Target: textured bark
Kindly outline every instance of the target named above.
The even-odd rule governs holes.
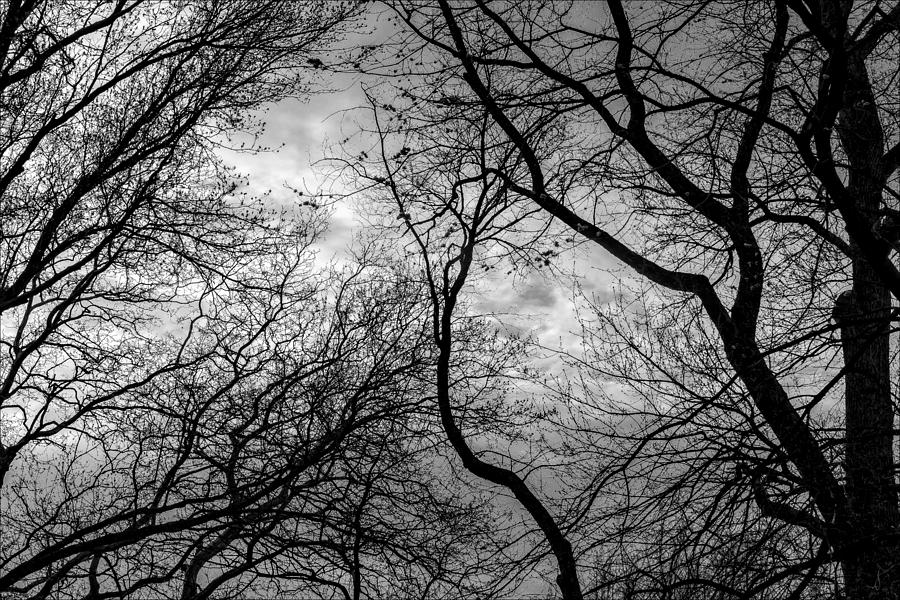
[[[843,560],[847,596],[854,599],[897,598],[900,591],[900,575],[897,571],[896,545],[890,538],[898,523],[896,492],[893,482],[894,462],[892,450],[893,413],[890,392],[890,379],[888,321],[876,317],[886,314],[891,299],[885,289],[866,275],[870,270],[861,262],[852,292],[846,292],[838,299],[835,314],[841,327],[841,336],[846,368],[846,452],[845,456],[846,492],[848,500],[847,539],[837,546],[848,556]]]
[[[845,409],[846,427],[845,454],[846,492],[848,503],[846,547],[842,548],[846,595],[854,600],[900,598],[900,559],[895,538],[900,522],[894,473],[893,437],[894,415],[891,392],[890,343],[889,339],[891,294],[876,266],[868,259],[873,250],[886,259],[889,253],[886,244],[878,243],[864,247],[851,237],[853,287],[837,299],[834,315],[840,329],[845,370]],[[876,229],[883,201],[880,161],[884,151],[884,140],[870,81],[863,60],[850,56],[847,65],[847,81],[837,129],[850,163],[846,202],[872,230]]]

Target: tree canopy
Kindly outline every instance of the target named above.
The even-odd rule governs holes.
[[[0,503],[0,592],[21,598],[268,597],[497,597],[540,590],[564,598],[899,598],[900,505],[897,477],[897,301],[900,297],[900,4],[878,0],[495,2],[486,0],[360,3],[120,0],[109,2],[15,0],[0,9]],[[330,204],[323,191],[282,201],[259,195],[223,159],[222,149],[265,125],[259,109],[345,85],[360,87],[362,101],[326,166],[337,173],[332,191],[365,222],[343,259],[327,263],[315,250],[329,235]],[[502,283],[523,278],[570,290],[574,317],[553,313],[580,343],[563,348],[532,335],[534,322],[482,300]]]
[[[378,138],[405,136],[401,152],[386,157],[374,181],[386,181],[409,230],[426,255],[444,258],[428,266],[441,293],[432,296],[438,312],[449,313],[470,269],[505,244],[549,267],[563,245],[589,245],[628,268],[629,293],[590,305],[583,329],[589,352],[572,358],[567,374],[578,384],[559,393],[594,417],[605,414],[624,450],[609,445],[609,427],[569,422],[571,436],[595,447],[593,473],[582,468],[588,484],[574,517],[559,507],[553,519],[522,490],[514,475],[500,476],[457,451],[473,473],[510,489],[542,529],[559,565],[559,588],[565,598],[583,597],[576,563],[606,543],[579,535],[606,498],[622,531],[638,544],[649,523],[673,523],[657,542],[676,549],[652,573],[638,563],[630,579],[667,593],[682,587],[728,595],[797,594],[837,564],[848,597],[896,597],[897,497],[895,456],[895,378],[891,352],[896,286],[894,223],[898,192],[890,187],[900,161],[897,42],[900,7],[882,2],[806,2],[503,3],[475,2],[389,3],[404,31],[395,37],[396,65],[372,67],[395,82],[376,89],[376,111],[398,115]],[[748,580],[728,582],[710,563],[764,550],[773,554]],[[437,192],[421,165],[430,160],[460,174],[458,182]],[[631,387],[632,395],[599,403],[592,395],[611,376]],[[437,251],[420,231],[450,221],[459,233]],[[641,494],[621,496],[635,476],[643,481]],[[510,230],[513,223],[528,222],[535,235]],[[481,185],[484,193],[463,195],[465,185]],[[450,345],[444,329],[434,334],[437,345]],[[648,508],[681,512],[670,519]],[[458,163],[481,148],[465,170]],[[681,575],[675,564],[696,561]]]

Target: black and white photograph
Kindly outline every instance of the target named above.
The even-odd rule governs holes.
[[[900,600],[900,0],[0,0],[0,600]]]

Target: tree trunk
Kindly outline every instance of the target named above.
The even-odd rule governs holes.
[[[842,562],[847,597],[853,600],[900,599],[900,549],[893,535],[900,521],[894,477],[893,432],[889,345],[889,331],[890,293],[880,284],[877,276],[864,260],[858,259],[854,261],[854,290],[842,294],[835,307],[835,316],[841,328],[842,346],[846,371],[845,382],[846,437],[845,458],[846,490],[849,506],[846,527],[847,539],[835,546],[844,556]]]
[[[847,596],[853,600],[900,599],[900,559],[896,537],[899,523],[893,444],[894,414],[891,393],[890,342],[891,295],[876,267],[864,257],[875,254],[886,259],[891,249],[877,235],[863,240],[851,238],[853,290],[841,295],[835,308],[835,317],[840,327],[845,370],[845,409],[846,427],[844,467],[849,514],[844,517],[845,539],[834,546],[841,554]],[[873,234],[884,206],[881,162],[884,151],[884,133],[864,55],[848,52],[846,47],[832,55],[837,64],[845,62],[842,105],[836,122],[841,145],[847,156],[847,184],[842,213],[858,215]],[[841,17],[831,16],[835,39],[846,40],[848,5],[841,5]]]

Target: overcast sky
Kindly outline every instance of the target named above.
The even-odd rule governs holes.
[[[255,154],[224,152],[225,160],[247,175],[252,192],[262,193],[271,189],[271,201],[276,203],[297,203],[297,198],[289,187],[304,189],[307,192],[328,191],[330,186],[341,185],[329,177],[329,165],[316,163],[328,155],[329,149],[354,133],[362,113],[353,109],[363,104],[362,82],[347,77],[331,82],[337,90],[313,95],[307,101],[289,100],[270,106],[260,117],[266,123],[259,144],[276,150]],[[514,278],[499,270],[469,287],[474,308],[483,313],[503,313],[503,323],[510,331],[538,336],[540,343],[576,352],[580,340],[572,333],[578,330],[573,308],[573,279],[551,278],[537,268],[518,273]],[[607,271],[613,262],[601,252],[587,248],[561,255],[556,263],[562,271],[578,272],[582,289],[601,298],[611,298],[614,279]],[[341,257],[361,226],[359,211],[365,209],[361,201],[338,201],[331,207],[329,232],[317,246],[320,262]],[[331,187],[335,193],[347,190]]]

